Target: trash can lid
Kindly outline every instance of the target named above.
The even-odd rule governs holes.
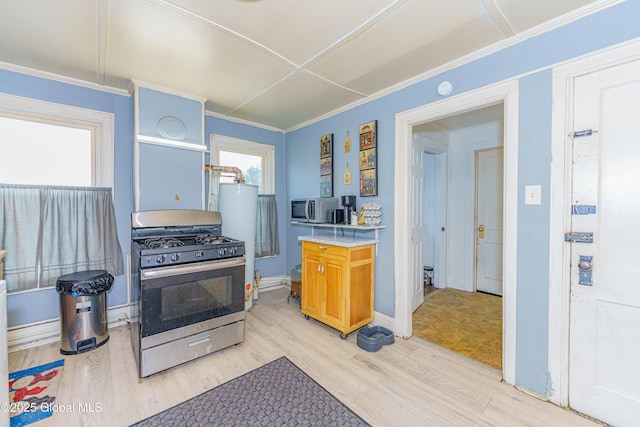
[[[86,271],[81,271],[68,274],[59,277],[56,283],[56,289],[59,294],[71,294],[75,296],[82,295],[86,296],[97,295],[107,291],[112,287],[114,277],[105,270],[90,270]]]

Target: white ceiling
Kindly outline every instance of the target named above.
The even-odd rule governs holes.
[[[389,88],[417,78],[482,48],[529,35],[534,31],[615,3],[609,0],[200,0],[1,0],[0,6],[0,61],[109,87],[126,89],[133,79],[207,98],[206,109],[217,114],[281,129],[288,129],[340,108],[374,96]]]

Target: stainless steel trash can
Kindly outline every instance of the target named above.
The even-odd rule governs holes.
[[[114,278],[105,270],[91,270],[72,273],[59,277],[56,284],[56,289],[60,295],[61,353],[67,355],[77,354],[92,350],[106,343],[109,339],[107,315],[106,292],[111,288]]]

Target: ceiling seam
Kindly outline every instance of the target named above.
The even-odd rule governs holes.
[[[286,75],[263,90],[256,94],[250,97],[246,100],[237,106],[230,110],[228,114],[232,114],[254,100],[260,97],[274,88],[297,73],[297,71],[291,71]]]
[[[352,31],[331,44],[323,50],[308,60],[303,63],[300,67],[306,69],[318,61],[337,48],[347,43],[357,37],[389,15],[394,12],[402,6],[411,0],[395,0],[395,1],[361,24]]]
[[[108,32],[109,26],[109,22],[110,0],[96,0],[96,18],[97,22],[96,35],[96,69],[96,83],[104,86],[106,82],[107,68]]]
[[[308,67],[316,62],[337,48],[347,43],[360,35],[368,29],[399,8],[411,0],[395,0],[389,5],[361,24],[351,32],[337,40],[317,54],[312,57],[301,64],[298,64],[272,49],[260,43],[255,40],[235,31],[197,13],[173,3],[169,0],[149,0],[174,9],[182,13],[202,21],[215,28],[235,38],[261,50],[268,54],[285,63],[296,70],[302,72],[308,70]],[[339,83],[332,82],[332,85],[345,89]]]
[[[276,59],[297,70],[300,66],[272,49],[248,37],[233,30],[190,10],[174,4],[167,0],[149,0],[169,8],[172,8],[181,13],[192,17],[202,21],[214,28],[241,41],[259,49],[263,51]]]
[[[487,13],[492,20],[505,36],[506,37],[511,37],[517,34],[517,33],[501,9],[497,4],[495,0],[480,0],[484,6]]]
[[[282,85],[286,81],[299,74],[306,74],[313,78],[331,86],[335,88],[361,97],[366,97],[370,95],[368,94],[351,89],[340,85],[308,70],[300,70],[298,71],[292,71],[268,87],[244,101],[240,104],[229,111],[229,115],[233,113],[260,97],[271,91],[278,86]]]
[[[336,88],[356,95],[365,97],[371,94],[364,93],[341,85],[335,82],[317,74],[309,70],[304,70],[303,73],[310,75],[310,76]]]

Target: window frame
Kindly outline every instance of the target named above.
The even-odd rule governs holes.
[[[0,94],[0,116],[10,118],[47,124],[86,129],[90,130],[92,141],[91,158],[92,187],[105,187],[114,188],[114,114],[73,106],[6,94]]]
[[[267,144],[216,134],[210,134],[210,164],[218,166],[235,166],[233,165],[219,165],[220,151],[225,151],[243,154],[258,156],[262,158],[262,188],[259,188],[259,194],[275,194],[275,146]]]

